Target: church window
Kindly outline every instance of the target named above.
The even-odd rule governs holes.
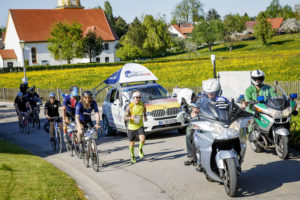
[[[36,64],[37,62],[36,49],[34,46],[31,50],[32,64]]]

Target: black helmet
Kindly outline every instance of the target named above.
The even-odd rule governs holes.
[[[34,86],[30,88],[30,91],[34,92],[35,91],[35,87]]]
[[[93,94],[92,93],[90,90],[86,90],[88,91],[84,91],[82,94],[83,97],[92,97]]]

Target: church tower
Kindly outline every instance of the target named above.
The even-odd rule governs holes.
[[[57,9],[82,9],[85,7],[81,6],[80,0],[57,0]]]

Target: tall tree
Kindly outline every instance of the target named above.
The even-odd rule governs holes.
[[[109,2],[110,1],[105,1],[104,4],[105,11],[104,11],[106,15],[106,16],[108,19],[112,27],[114,27],[115,23],[113,15],[113,10]]]
[[[282,13],[281,11],[282,15],[281,13],[282,17],[284,17],[286,19],[290,18],[294,18],[296,17],[296,13],[293,11],[291,6],[287,5],[285,5],[282,9]]]
[[[188,58],[192,57],[191,56],[191,53],[193,53],[197,54],[197,43],[189,40],[188,39],[184,41],[184,47],[187,52],[188,52]]]
[[[210,10],[209,10],[207,14],[206,19],[208,21],[220,19],[220,16],[214,8]]]
[[[208,47],[210,52],[211,50],[213,45],[217,38],[217,35],[215,31],[211,25],[207,22],[204,20],[203,20],[196,25],[195,26],[192,33],[192,40],[200,45],[203,43],[205,43]]]
[[[204,14],[203,9],[203,4],[198,0],[183,0],[179,3],[178,3],[172,13],[173,18],[178,22],[184,22],[197,21],[203,17]]]
[[[235,42],[237,41],[237,39],[234,35],[235,33],[242,32],[245,28],[245,24],[242,18],[238,14],[234,15],[230,14],[224,17],[224,20],[223,39],[231,52]]]
[[[119,37],[120,38],[127,33],[128,29],[128,25],[125,20],[121,17],[119,15],[119,17],[115,19],[115,24],[114,29],[116,33]]]
[[[266,17],[269,18],[274,18],[278,17],[278,14],[281,13],[282,7],[280,4],[279,0],[272,0],[272,1],[268,7],[267,6],[266,13]]]
[[[89,31],[85,36],[83,40],[83,51],[85,56],[89,57],[90,61],[90,63],[92,62],[92,58],[93,58],[96,56],[100,55],[103,49],[103,41],[101,37],[99,36],[94,32],[93,31]]]
[[[52,27],[48,41],[49,42],[48,49],[54,57],[56,59],[60,59],[67,60],[68,64],[70,64],[70,61],[74,58],[81,58],[83,55],[83,44],[82,35],[81,24],[74,22],[71,25],[67,23],[59,22]]]
[[[267,46],[267,41],[271,39],[272,38],[274,34],[274,29],[273,31],[272,26],[270,22],[268,22],[267,17],[265,12],[260,12],[257,18],[258,21],[254,28],[254,35],[260,38],[265,46],[266,44]]]

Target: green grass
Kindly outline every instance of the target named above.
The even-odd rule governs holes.
[[[292,146],[297,149],[300,149],[300,114],[296,115],[298,116],[292,116],[292,121],[293,121],[297,123],[297,126],[295,132],[293,133],[294,135],[293,140],[291,142]]]
[[[0,199],[71,199],[85,199],[84,194],[77,186],[74,180],[64,173],[44,160],[31,154],[23,149],[17,146],[2,140],[0,140]]]

